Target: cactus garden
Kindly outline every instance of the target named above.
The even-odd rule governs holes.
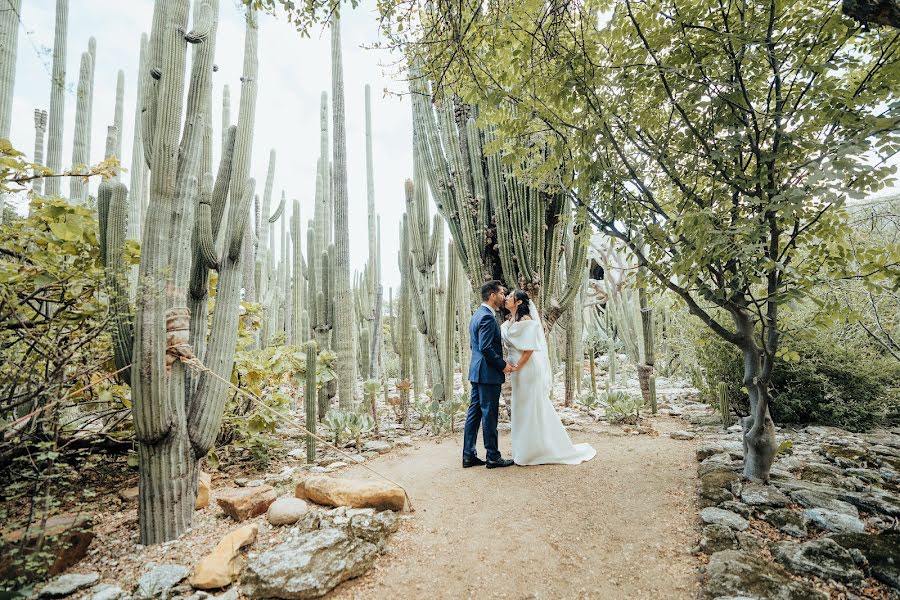
[[[2,598],[176,599],[307,598],[899,599],[900,589],[900,5],[897,0],[430,1],[426,0],[0,0],[0,567]],[[541,397],[570,437],[597,450],[584,464],[542,464],[495,471],[459,460],[484,381],[472,375],[488,350],[476,315],[491,285],[529,295],[543,335],[520,364],[539,354],[550,380]],[[523,407],[509,337],[503,337],[511,373],[499,388],[499,450],[514,458],[513,415]],[[496,325],[525,318],[503,309]]]

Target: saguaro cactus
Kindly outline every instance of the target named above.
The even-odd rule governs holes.
[[[129,213],[127,239],[140,241],[142,233],[144,182],[145,174],[147,169],[143,152],[141,109],[144,81],[148,77],[147,54],[148,40],[146,34],[142,34],[140,43],[139,66],[137,85],[137,102],[134,115],[130,182],[131,200],[129,206]],[[131,270],[130,287],[132,298],[136,292],[137,282],[137,268]]]
[[[121,161],[122,157],[122,148],[124,109],[124,94],[125,80],[123,70],[117,71],[116,96],[114,114],[114,125],[117,129],[117,144],[115,150],[115,157]]]
[[[212,57],[209,49],[217,31],[218,0],[204,0],[188,34],[188,0],[156,0],[151,48],[151,77],[160,76],[157,83],[146,91],[155,116],[145,120],[145,153],[151,160],[151,197],[143,239],[132,373],[133,410],[140,471],[139,517],[142,544],[172,540],[190,526],[197,486],[198,462],[211,448],[219,429],[236,342],[241,276],[241,245],[255,183],[245,179],[249,164],[256,91],[256,15],[248,10],[240,117],[234,139],[234,164],[225,155],[215,186],[200,171],[205,137],[209,123],[203,111],[211,93]],[[208,318],[204,309],[192,319],[187,303],[205,283],[203,273],[209,266],[218,269],[216,301],[208,343],[201,353],[199,339],[206,328],[191,326]],[[200,45],[192,64],[183,136],[178,136],[182,121],[187,42]],[[224,225],[226,247],[221,256],[216,254],[214,240],[219,228]],[[198,355],[206,367],[186,378],[185,367]],[[222,206],[229,191],[233,198],[225,224]]]
[[[88,120],[90,83],[92,67],[90,55],[87,51],[81,54],[81,63],[77,95],[75,129],[73,145],[72,164],[73,171],[87,166],[89,161],[87,141],[90,136]],[[81,177],[71,177],[69,198],[74,204],[86,204],[88,188],[86,183]]]
[[[291,305],[290,315],[291,319],[289,344],[298,345],[307,339],[308,333],[303,322],[304,307],[303,302],[304,282],[303,267],[302,241],[300,226],[301,217],[300,204],[295,198],[293,202],[290,231],[292,254],[291,295],[290,299]]]
[[[347,191],[346,141],[345,126],[343,73],[341,49],[340,18],[336,16],[331,25],[333,128],[333,153],[334,235],[335,303],[341,307],[350,307],[352,300],[350,285],[349,250],[349,211]],[[355,398],[355,372],[356,362],[352,310],[339,310],[335,312],[334,333],[334,343],[337,354],[337,374],[339,403],[342,409],[348,409],[353,406]]]
[[[35,165],[43,165],[44,159],[44,149],[45,137],[48,121],[48,115],[46,110],[34,109],[35,138],[34,161]],[[36,195],[41,195],[43,186],[43,180],[39,178],[34,180],[33,190]]]
[[[0,138],[9,139],[12,111],[12,102],[15,88],[16,68],[19,22],[18,16],[21,10],[21,0],[8,0],[7,5],[0,13]]]
[[[65,105],[65,88],[67,37],[69,0],[56,0],[56,12],[49,117],[49,132],[47,146],[47,167],[57,174],[62,168],[62,149]],[[44,192],[49,196],[58,196],[60,192],[60,178],[52,177],[47,179]]]
[[[316,456],[316,441],[315,437],[317,420],[316,415],[317,402],[316,401],[316,374],[317,358],[316,345],[314,341],[310,340],[307,344],[306,351],[306,373],[304,395],[305,421],[305,426],[308,432],[306,439],[307,463],[314,463]]]

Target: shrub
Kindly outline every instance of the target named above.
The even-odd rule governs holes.
[[[840,427],[856,431],[866,430],[884,423],[888,415],[900,408],[897,388],[900,383],[900,363],[888,357],[861,336],[848,329],[833,327],[796,336],[783,342],[784,352],[777,360],[773,373],[773,402],[770,409],[776,424],[818,424]],[[716,387],[720,381],[726,383],[731,404],[738,416],[749,413],[749,399],[743,390],[743,373],[742,356],[734,347],[711,333],[703,332],[698,339],[698,359],[705,372],[705,392],[710,402],[717,401]]]

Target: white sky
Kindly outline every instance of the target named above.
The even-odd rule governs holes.
[[[365,50],[360,45],[377,42],[379,35],[373,0],[367,0],[356,10],[345,9],[342,24],[349,190],[351,270],[362,269],[368,255],[365,151],[364,84],[371,84],[376,211],[381,215],[383,280],[386,287],[400,285],[396,256],[399,249],[399,224],[404,208],[403,181],[412,175],[412,131],[409,99],[384,95],[384,90],[406,94],[407,87],[393,65],[395,58],[383,51]],[[311,38],[303,38],[284,20],[260,14],[258,96],[251,175],[257,179],[257,190],[262,194],[270,148],[275,148],[277,155],[272,211],[277,205],[282,189],[300,201],[303,224],[310,218],[315,188],[315,171],[319,148],[319,108],[321,91],[331,92],[330,34],[320,28],[313,31]],[[125,111],[121,163],[130,168],[140,36],[151,28],[153,0],[70,0],[66,79],[67,85],[63,166],[70,167],[75,116],[75,94],[81,57],[92,34],[97,40],[91,151],[91,164],[103,159],[107,125],[113,124],[117,70],[125,70]],[[25,0],[22,7],[11,139],[14,146],[31,156],[34,148],[33,110],[49,108],[55,0]],[[213,95],[214,141],[219,139],[222,85],[231,87],[231,118],[234,123],[238,115],[244,38],[243,13],[237,0],[221,0]],[[61,189],[67,195],[69,183],[63,182]]]

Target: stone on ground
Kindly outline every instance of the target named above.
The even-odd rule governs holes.
[[[379,454],[388,452],[392,449],[392,445],[390,443],[383,440],[371,440],[364,443],[363,450],[366,451],[374,451],[379,453]]]
[[[98,581],[100,577],[99,573],[93,572],[94,573],[79,574],[75,573],[62,575],[51,581],[40,590],[39,598],[59,598],[71,595],[77,591],[92,585]]]
[[[166,600],[173,595],[173,588],[188,576],[191,570],[184,566],[171,564],[157,566],[151,563],[139,579],[137,588],[134,593],[134,598],[138,600]]]
[[[793,580],[788,572],[781,567],[767,562],[761,558],[747,552],[732,550],[725,550],[712,555],[706,569],[708,585],[707,592],[711,598],[729,597],[762,598],[769,600],[827,600],[828,596],[806,584]]]
[[[767,512],[763,516],[764,520],[771,524],[782,532],[795,537],[805,537],[807,534],[807,518],[803,513],[785,508],[778,508]]]
[[[90,596],[90,600],[119,600],[125,597],[127,595],[120,586],[113,584],[104,584],[98,586],[92,590],[92,595]]]
[[[741,496],[741,500],[745,503],[752,506],[762,506],[783,507],[790,504],[790,499],[775,487],[771,485],[764,485],[753,483],[748,483],[742,487]]]
[[[873,535],[861,533],[838,534],[831,536],[834,541],[841,546],[850,550],[858,550],[864,555],[869,564],[868,569],[873,577],[900,591],[900,533],[885,533]]]
[[[863,533],[865,525],[859,518],[851,515],[822,508],[812,508],[804,510],[804,514],[808,520],[818,527],[830,532],[841,533]]]
[[[344,530],[333,528],[327,528],[299,534],[285,542],[251,559],[242,577],[241,592],[251,598],[262,598],[297,599],[316,598],[328,592],[344,581],[361,575],[371,568],[378,553],[377,546],[359,537],[353,537]]]
[[[195,510],[199,510],[208,507],[210,499],[211,483],[211,475],[205,472],[201,471],[198,478],[198,490],[195,505]]]
[[[293,497],[281,497],[271,504],[267,512],[267,518],[270,524],[275,525],[290,525],[295,523],[311,509],[305,500]]]
[[[823,538],[802,543],[788,542],[782,542],[775,545],[773,552],[778,561],[795,573],[801,575],[812,575],[828,579],[845,582],[860,581],[863,577],[863,573],[857,568],[854,560],[849,551],[831,539]]]
[[[700,498],[701,506],[716,506],[723,502],[734,500],[735,498],[733,491],[736,486],[740,484],[740,477],[733,471],[726,467],[721,467],[706,473],[700,477]]]
[[[53,576],[61,573],[84,558],[94,537],[92,517],[80,514],[64,514],[48,518],[41,536],[36,535],[40,529],[38,523],[34,523],[27,528],[18,529],[3,536],[3,544],[20,548],[22,553],[33,566],[25,567],[25,571],[33,568],[37,571]],[[0,574],[8,578],[30,574],[11,563],[12,556],[0,555]],[[37,543],[42,536],[44,545],[39,549]],[[23,545],[22,540],[27,534],[28,539]]]
[[[669,435],[672,439],[685,441],[692,440],[696,438],[696,434],[692,432],[688,431],[672,431]]]
[[[126,488],[119,491],[118,494],[119,498],[126,502],[137,502],[139,494],[139,489],[136,485],[132,487]]]
[[[298,483],[295,494],[297,498],[305,499],[319,504],[331,506],[345,506],[355,508],[373,508],[379,510],[401,511],[405,504],[405,495],[403,489],[396,485],[384,482],[366,480],[335,478],[324,476],[310,476]]]
[[[700,518],[704,523],[720,525],[726,526],[734,530],[739,531],[746,530],[749,526],[749,522],[743,517],[735,513],[714,507],[708,507],[700,510]]]
[[[712,524],[704,526],[699,544],[701,550],[709,555],[723,550],[735,550],[740,548],[739,542],[733,530],[725,525]]]
[[[261,485],[252,487],[224,490],[221,495],[217,498],[217,502],[223,511],[238,522],[263,514],[276,499],[276,495],[272,487],[268,485]]]
[[[250,524],[239,528],[226,535],[213,550],[199,561],[191,577],[190,582],[193,587],[199,589],[213,589],[225,587],[231,584],[239,574],[243,566],[242,548],[251,544],[255,541],[258,533],[258,525]]]

